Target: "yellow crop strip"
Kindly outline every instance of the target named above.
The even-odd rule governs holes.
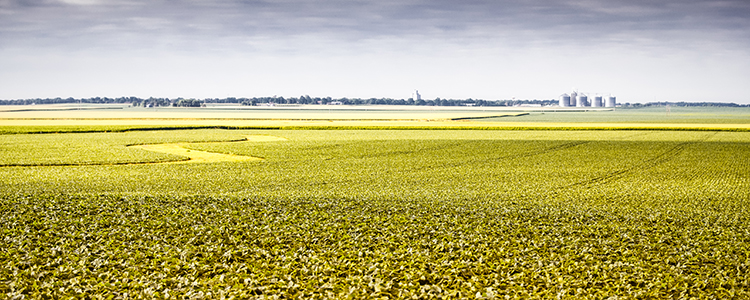
[[[189,158],[188,160],[179,161],[163,162],[169,164],[200,163],[225,162],[252,161],[258,161],[263,159],[256,157],[219,153],[187,149],[185,147],[192,143],[170,143],[168,144],[135,145],[130,147],[138,148],[150,151],[183,156]],[[246,136],[246,140],[255,142],[284,140],[283,138],[272,136]]]
[[[177,144],[168,144],[146,145],[131,146],[133,147],[156,152],[178,155],[187,157],[190,159],[183,161],[163,162],[170,164],[193,163],[206,163],[213,162],[236,161],[248,161],[261,160],[260,158],[227,154],[193,150],[187,149],[183,147],[187,143],[181,143]]]

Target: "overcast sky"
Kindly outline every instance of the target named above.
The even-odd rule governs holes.
[[[426,98],[553,99],[575,88],[584,93],[618,96],[618,102],[703,101],[750,103],[750,0],[719,1],[675,0],[586,1],[379,0],[315,0],[216,0],[0,0],[0,99],[63,97],[229,97],[282,96],[408,98],[415,88]]]

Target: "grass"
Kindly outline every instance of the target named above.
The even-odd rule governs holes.
[[[0,135],[1,158],[6,165],[41,165],[0,167],[0,248],[0,292],[9,298],[24,295],[30,298],[93,297],[100,296],[159,298],[173,297],[300,298],[555,298],[747,298],[750,287],[750,202],[750,132],[693,131],[331,130],[228,130],[204,129],[105,133],[23,134]],[[119,161],[156,162],[181,158],[124,146],[175,142],[190,150],[265,158],[257,161],[180,164],[115,165]],[[44,166],[52,160],[66,166]],[[265,138],[243,140],[246,135]]]

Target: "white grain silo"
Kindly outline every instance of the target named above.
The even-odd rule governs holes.
[[[559,106],[564,107],[568,107],[570,106],[571,96],[565,93],[560,96],[559,105]]]
[[[570,95],[570,100],[569,105],[572,106],[576,106],[577,102],[576,104],[577,96],[577,92],[574,90]]]
[[[612,96],[609,96],[607,99],[606,104],[605,102],[605,107],[615,107],[616,105],[616,97]]]
[[[597,95],[597,96],[594,97],[592,102],[591,105],[593,107],[602,107],[602,96]]]
[[[580,94],[578,94],[576,98],[576,107],[582,107],[587,106],[587,100],[588,102],[587,96],[582,93]]]

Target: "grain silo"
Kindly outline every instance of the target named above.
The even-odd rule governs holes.
[[[577,94],[576,90],[575,92],[574,90],[570,95],[570,99],[569,106],[576,106]]]
[[[609,96],[607,99],[606,104],[605,102],[605,107],[615,107],[616,105],[616,97],[612,96]]]
[[[560,96],[559,105],[559,106],[564,107],[568,107],[570,106],[571,96],[565,93]]]
[[[591,104],[592,107],[602,107],[602,96],[597,96],[599,95],[595,96]]]
[[[582,93],[580,94],[578,94],[576,98],[576,107],[582,107],[587,106],[587,96]]]

